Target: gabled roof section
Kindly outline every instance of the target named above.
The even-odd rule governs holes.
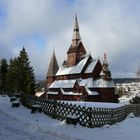
[[[92,73],[95,68],[96,64],[97,64],[98,60],[94,60],[96,59],[92,60],[88,66],[85,71],[85,73]]]
[[[57,73],[56,72],[57,77],[59,75],[63,75],[76,74],[80,74],[87,63],[90,58],[90,55],[86,55],[77,65],[73,66],[68,66],[70,67],[62,65],[59,69]]]
[[[57,80],[52,83],[50,87],[51,88],[73,88],[76,82],[76,79],[72,80]]]
[[[55,76],[55,75],[57,72],[59,68],[55,54],[55,51],[53,51],[53,53],[49,66],[47,74],[47,78],[49,76]]]
[[[93,83],[94,79],[92,78],[88,78],[86,79],[80,79],[78,80],[78,84],[81,86],[86,86],[90,88],[93,87]]]
[[[83,45],[82,41],[78,41],[78,42],[74,48],[72,45],[71,45],[67,52],[67,54],[75,52],[79,52],[80,50],[80,48],[82,48],[82,52],[86,53],[86,51]]]
[[[86,93],[87,91],[88,95],[92,95],[96,96],[100,94],[96,91],[92,91],[86,86],[85,85]]]

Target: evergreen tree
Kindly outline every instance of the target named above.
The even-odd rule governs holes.
[[[0,87],[0,91],[5,92],[7,89],[7,78],[8,68],[8,64],[6,59],[2,59],[0,62],[0,80],[1,78]]]
[[[21,91],[28,94],[34,95],[35,93],[35,80],[34,71],[32,67],[30,66],[30,62],[28,56],[28,55],[24,47],[23,48],[22,50],[21,50],[19,55],[17,59],[18,61],[18,68],[19,74],[18,78],[19,86],[20,91]]]
[[[19,84],[19,64],[17,58],[13,59],[12,60],[11,58],[9,67],[7,77],[8,81],[7,79],[8,83],[6,84],[8,84],[7,88],[9,89],[6,89],[10,92],[14,93],[15,92],[19,92],[20,91],[19,86],[20,82]]]
[[[10,60],[10,63],[8,67],[7,61],[6,59],[2,59],[0,62],[0,91],[8,91],[10,93],[21,92],[33,95],[35,94],[35,87],[36,89],[35,80],[34,71],[32,67],[30,66],[30,62],[28,56],[28,55],[25,49],[23,48],[20,52],[18,57]]]

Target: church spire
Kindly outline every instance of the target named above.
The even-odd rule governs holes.
[[[72,43],[72,46],[76,46],[79,40],[80,42],[81,39],[79,31],[79,27],[77,18],[77,14],[75,14],[75,17],[73,29]]]
[[[102,79],[110,81],[108,80],[112,80],[111,75],[111,73],[108,67],[109,65],[107,59],[106,52],[104,55],[104,58],[102,66],[102,70],[100,75]]]
[[[55,75],[57,72],[59,68],[55,54],[55,50],[53,50],[53,54],[51,58],[51,59],[48,70],[47,74],[47,78],[49,76],[55,76]]]
[[[109,66],[108,65],[107,56],[105,52],[104,54],[104,58],[103,65]]]

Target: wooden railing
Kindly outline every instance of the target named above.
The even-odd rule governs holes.
[[[130,113],[134,113],[135,116],[139,116],[140,114],[140,104],[127,105],[117,108],[109,109],[111,108],[93,108],[91,107],[87,108],[66,103],[54,100],[49,100],[41,99],[37,97],[28,95],[26,94],[22,94],[21,97],[21,103],[25,106],[29,108],[32,108],[33,105],[37,105],[41,106],[43,112],[53,118],[61,120],[65,120],[68,114],[69,115],[74,115],[78,117],[79,119],[79,124],[83,125],[84,126],[93,128],[94,127],[98,127],[102,126],[106,124],[110,124],[111,125],[117,122],[123,121],[128,115]]]

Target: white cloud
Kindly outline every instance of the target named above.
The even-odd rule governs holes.
[[[0,27],[0,49],[3,49],[0,52],[0,56],[3,57],[15,56],[24,45],[29,53],[29,57],[37,75],[43,75],[45,78],[50,58],[52,53],[53,47],[55,47],[57,57],[60,65],[66,56],[67,49],[69,48],[71,42],[73,22],[74,16],[74,8],[77,7],[78,17],[80,27],[80,31],[83,43],[88,52],[92,53],[94,57],[98,57],[102,58],[104,53],[106,52],[108,56],[108,60],[114,77],[122,75],[127,76],[133,76],[137,68],[137,62],[139,59],[140,46],[139,48],[140,40],[139,38],[140,34],[140,2],[135,0],[134,1],[108,0],[95,0],[91,1],[87,0],[73,0],[72,2],[65,0],[61,0],[61,4],[59,0],[7,0],[3,1],[0,1],[0,7],[4,7],[6,14],[5,18],[0,20],[2,20],[4,25]],[[39,34],[44,40],[43,47],[37,44],[37,38],[33,38],[34,34]]]

